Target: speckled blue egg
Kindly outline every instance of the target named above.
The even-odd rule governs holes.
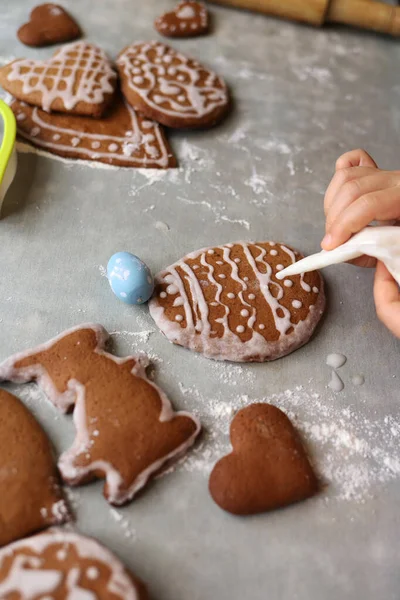
[[[151,297],[154,287],[154,280],[149,268],[140,258],[128,252],[117,252],[109,260],[107,267],[107,275],[111,288],[116,296],[125,303],[133,305],[145,303]]]

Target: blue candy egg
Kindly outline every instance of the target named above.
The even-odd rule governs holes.
[[[119,299],[128,304],[141,304],[147,301],[151,297],[154,287],[154,279],[147,265],[138,257],[128,252],[119,252],[110,257],[107,267],[107,274],[110,285],[114,293]]]

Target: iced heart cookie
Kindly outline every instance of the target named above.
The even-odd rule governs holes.
[[[224,80],[194,60],[186,57],[173,49],[159,42],[150,42],[132,44],[123,50],[116,61],[120,76],[122,90],[128,101],[133,107],[147,116],[169,127],[198,128],[215,125],[226,114],[229,103],[228,92]]]
[[[274,360],[295,350],[308,341],[323,313],[325,302],[322,278],[318,272],[307,273],[280,281],[276,280],[276,273],[302,257],[299,253],[284,245],[273,242],[250,243],[239,242],[232,244],[199,250],[188,255],[157,275],[155,293],[149,304],[150,313],[158,326],[170,341],[199,352],[210,358],[235,361],[259,361]]]
[[[94,45],[83,42],[77,42],[62,47],[48,61],[41,61],[29,59],[18,59],[0,69],[0,85],[13,96],[30,104],[41,107],[45,111],[56,111],[98,117],[102,115],[113,98],[116,82],[116,74],[113,70],[111,64],[103,50]]]
[[[300,440],[288,417],[277,407],[267,404],[258,403],[249,406],[239,411],[231,423],[230,434],[233,452],[219,460],[212,471],[209,482],[209,490],[214,501],[223,509],[233,514],[242,515],[254,514],[282,507],[305,499],[315,494],[318,489],[318,483]]]
[[[68,331],[33,350],[15,355],[0,365],[0,380],[23,382],[35,380],[55,406],[64,412],[74,408],[73,417],[77,435],[71,448],[62,454],[59,461],[59,469],[64,480],[71,485],[77,485],[99,478],[106,478],[104,493],[110,504],[121,505],[127,502],[146,484],[150,477],[167,464],[181,456],[193,443],[200,430],[200,423],[188,413],[174,411],[164,392],[147,379],[145,374],[146,360],[141,357],[117,358],[103,350],[108,334],[100,325],[85,325]]]
[[[195,1],[185,1],[179,3],[173,11],[165,13],[155,20],[155,27],[159,33],[167,37],[191,37],[201,35],[207,32],[209,27],[209,22],[208,11],[203,3]]]
[[[33,416],[20,400],[4,390],[0,388],[0,546],[54,524],[60,524],[69,519],[69,512],[58,484],[58,476],[51,445],[46,435]]]
[[[29,21],[20,27],[17,33],[18,37],[23,44],[30,46],[39,47],[76,40],[81,34],[80,29],[77,23],[67,12],[64,8],[56,4],[50,3],[45,3],[36,7],[31,11]]]
[[[32,107],[16,100],[10,105],[16,117],[19,137],[39,148],[60,156],[106,163],[117,166],[148,168],[167,168],[176,166],[176,161],[161,126],[137,113],[118,96],[113,104],[102,119],[55,113],[47,113],[36,107]]]
[[[14,543],[0,551],[0,597],[4,600],[32,600],[36,599],[49,600],[147,600],[148,597],[144,585],[129,572],[114,554],[95,540],[72,532],[53,530]]]

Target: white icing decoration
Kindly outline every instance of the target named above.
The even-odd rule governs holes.
[[[287,279],[288,280],[286,280],[283,282],[285,287],[291,287],[293,286],[293,282],[292,281]]]
[[[59,99],[63,104],[66,110],[72,110],[78,102],[85,102],[89,104],[99,104],[103,103],[107,94],[113,94],[116,76],[104,51],[94,45],[83,42],[77,42],[63,46],[49,61],[39,61],[27,59],[15,61],[9,65],[10,71],[7,77],[9,82],[17,81],[22,83],[22,94],[41,93],[41,105],[45,111],[49,111],[54,101]],[[44,82],[52,79],[51,89]],[[62,81],[63,83],[62,89],[59,88]],[[40,74],[39,69],[43,69]]]
[[[283,270],[283,268],[284,268],[282,264],[278,264],[277,266],[276,264],[276,269],[279,271]]]
[[[313,293],[318,293],[319,291],[318,287],[314,286],[312,289]]]
[[[57,16],[62,15],[64,11],[60,8],[56,6],[51,6],[49,11],[52,16]]]
[[[36,137],[40,132],[40,128],[36,126],[32,128],[30,132],[31,137]]]
[[[314,328],[322,313],[324,305],[324,297],[319,297],[314,306],[309,306],[306,317],[296,323],[291,323],[291,311],[281,302],[285,294],[286,286],[274,280],[275,270],[268,261],[267,250],[264,246],[253,244],[250,252],[249,244],[239,241],[235,246],[235,254],[241,253],[240,264],[231,257],[231,244],[211,249],[221,254],[223,259],[211,263],[209,248],[191,253],[157,276],[155,281],[175,285],[185,313],[185,327],[177,327],[174,321],[175,315],[167,318],[164,309],[155,298],[150,301],[149,307],[151,315],[168,339],[191,349],[200,351],[208,357],[232,360],[245,360],[249,357],[268,358],[275,358],[296,348],[308,339],[310,331]],[[238,336],[239,330],[231,328],[229,317],[233,303],[223,300],[223,291],[230,300],[236,298],[235,311],[245,319],[250,339],[244,343]],[[272,341],[257,331],[268,331],[265,323],[256,324],[257,320],[263,320],[261,315],[257,318],[257,313],[264,304],[262,298],[269,307],[274,326],[280,337],[276,341]],[[189,268],[188,260],[199,262],[202,266],[200,280],[195,275],[194,266]],[[218,306],[223,309],[222,316],[209,315],[209,307]],[[202,289],[208,289],[208,284],[214,288],[212,301],[206,299]],[[239,264],[241,269],[252,270],[252,277],[240,275]],[[225,290],[232,280],[236,293]],[[290,250],[280,244],[280,251],[287,252],[291,260]],[[249,304],[246,299],[254,301],[257,297],[257,303]],[[225,264],[224,273],[217,267]],[[218,332],[214,322],[222,326]],[[226,275],[222,282],[220,275]],[[193,330],[198,334],[193,336]]]
[[[116,156],[123,156],[125,160],[141,167],[146,167],[150,161],[163,169],[168,166],[169,158],[160,127],[156,122],[147,120],[142,122],[133,109],[126,104],[131,120],[131,137],[124,137],[76,131],[76,130],[53,125],[43,120],[36,106],[32,110],[31,119],[37,126],[38,130],[53,132],[52,139],[57,142],[62,135],[67,138],[80,136],[81,144],[84,140],[90,143],[91,148],[79,147],[79,153],[89,158],[103,158],[110,157],[110,152]],[[66,143],[58,144],[35,137],[34,142],[35,146],[66,151],[70,151],[72,146]],[[18,132],[21,137],[31,141],[32,137],[19,127]],[[92,152],[101,148],[102,142],[107,143],[107,149],[100,152]],[[147,141],[150,136],[154,137],[154,142],[158,146],[150,146]],[[144,148],[144,157],[140,154]],[[152,133],[148,132],[152,128]]]
[[[236,331],[239,333],[243,333],[245,331],[245,327],[241,325],[240,325],[236,327]]]
[[[22,112],[20,112],[16,117],[17,121],[24,121],[22,120],[26,119],[26,114]]]
[[[104,589],[105,596],[111,595],[119,600],[139,600],[139,592],[121,562],[107,549],[92,539],[71,532],[54,530],[50,533],[44,533],[12,543],[0,550],[0,564],[11,557],[10,567],[0,582],[0,598],[17,595],[25,600],[52,599],[61,584],[66,586],[65,600],[94,600],[98,597],[93,591],[80,587],[79,582],[81,571],[78,561],[95,560],[106,566],[110,573]],[[60,565],[60,570],[46,569],[46,560],[42,555],[47,551],[52,556],[51,549],[60,544],[72,546],[77,556],[77,562],[67,570],[66,565]],[[88,568],[86,572],[88,579],[95,580],[101,572],[94,566]],[[28,549],[32,554],[24,554],[24,549]],[[56,556],[62,551],[58,550]]]
[[[181,19],[191,19],[195,17],[196,16],[196,12],[193,7],[189,5],[185,5],[177,11],[177,17]]]
[[[277,250],[273,249],[270,251],[270,253],[272,256],[276,256],[278,254]]]
[[[144,83],[144,78],[141,76],[136,76],[133,78],[133,82],[138,85]],[[135,69],[135,71],[139,70],[140,69]]]
[[[160,293],[160,297],[163,298],[163,299],[167,297],[167,293],[163,291]]]
[[[81,141],[80,138],[76,137],[75,137],[71,139],[71,145],[74,147],[78,146]]]
[[[179,322],[183,321],[183,316],[181,315],[176,315],[175,320]]]
[[[293,300],[292,302],[292,306],[297,309],[300,309],[302,306],[302,302],[298,300]]]
[[[207,78],[200,83],[200,76],[204,77],[204,68],[177,52],[158,42],[132,44],[116,60],[122,76],[126,78],[128,86],[145,101],[148,106],[158,110],[169,116],[187,118],[202,118],[213,111],[218,107],[226,104],[228,99],[226,85],[215,73],[209,71]],[[146,79],[146,88],[136,85],[133,76],[133,57],[140,60],[140,64]],[[176,80],[165,79],[160,67],[156,61],[160,57],[164,59],[166,54],[175,62],[173,67],[168,67],[167,74]],[[177,98],[185,96],[185,102]]]

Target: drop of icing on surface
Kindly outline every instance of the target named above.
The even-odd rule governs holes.
[[[365,383],[365,379],[364,375],[360,374],[358,375],[354,375],[351,379],[353,385],[356,386],[360,386],[364,384]]]
[[[342,380],[337,373],[333,370],[331,375],[331,379],[328,385],[328,387],[337,393],[341,392],[344,388],[344,384]]]
[[[337,369],[341,367],[346,363],[347,359],[348,358],[344,355],[339,353],[332,353],[327,356],[326,360],[326,364],[330,367],[334,369]]]

